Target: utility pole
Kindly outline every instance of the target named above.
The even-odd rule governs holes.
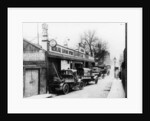
[[[39,31],[38,22],[37,24],[37,36],[38,46],[39,44]]]

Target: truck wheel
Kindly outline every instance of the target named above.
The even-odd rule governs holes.
[[[80,90],[82,90],[84,86],[84,83],[82,82],[80,82],[79,87]]]
[[[64,84],[62,90],[63,94],[67,94],[69,91],[69,85],[68,84]]]

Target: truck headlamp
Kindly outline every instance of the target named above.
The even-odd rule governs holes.
[[[81,82],[81,79],[78,79],[78,82]]]
[[[98,76],[94,76],[94,79],[98,78],[96,77]]]

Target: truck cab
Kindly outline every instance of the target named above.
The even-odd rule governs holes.
[[[77,70],[73,69],[67,69],[65,70],[61,70],[59,77],[55,76],[57,77],[54,77],[54,78],[51,84],[50,83],[51,92],[57,93],[58,92],[63,92],[61,93],[65,94],[69,93],[70,90],[74,90],[76,88],[81,89],[79,90],[83,89],[84,85],[82,81],[81,82],[81,78],[77,75]]]

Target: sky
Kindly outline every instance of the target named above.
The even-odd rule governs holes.
[[[68,47],[70,48],[77,49],[77,45],[80,41],[80,36],[85,32],[91,31],[95,31],[96,32],[95,35],[96,36],[101,40],[108,43],[108,49],[110,53],[110,57],[112,60],[115,56],[119,61],[120,54],[122,54],[125,47],[125,23],[47,23],[48,27],[48,33],[49,39],[55,39],[59,45],[64,45],[64,42],[68,40],[66,39],[69,39],[68,43]],[[39,32],[39,44],[41,43],[42,35],[42,24],[44,23],[23,23],[23,38],[25,38],[29,41],[33,42],[34,43],[38,43],[38,42],[37,36]]]

